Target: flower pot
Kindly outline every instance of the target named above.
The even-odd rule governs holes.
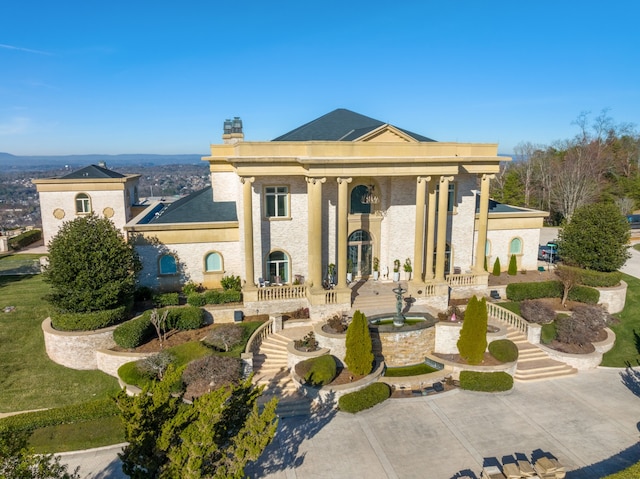
[[[373,278],[376,282],[378,280],[379,276],[379,271],[374,271],[373,274]]]
[[[353,277],[352,273],[347,273],[347,281],[348,283],[352,282]]]
[[[400,280],[400,273],[398,272],[394,272],[393,275],[393,281],[395,282],[399,282]]]

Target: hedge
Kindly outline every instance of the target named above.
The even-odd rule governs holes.
[[[39,411],[24,413],[0,419],[0,430],[5,431],[10,429],[18,431],[30,431],[39,428],[92,420],[119,415],[119,411],[114,401],[110,398],[106,398],[89,402]]]
[[[582,286],[578,285],[573,287],[569,292],[568,299],[574,301],[590,304],[597,304],[600,296],[600,292],[596,289],[586,286]]]
[[[341,396],[338,401],[338,405],[340,410],[351,413],[355,413],[372,407],[384,401],[390,397],[391,391],[388,385],[381,382],[376,382],[358,391]]]
[[[203,324],[204,318],[204,312],[201,308],[193,306],[184,306],[186,307],[174,308],[170,308],[167,320],[169,329],[188,330],[200,328]],[[162,314],[165,310],[159,310],[157,313]]]
[[[605,476],[603,479],[637,479],[640,475],[640,462],[633,465],[628,468],[613,474]]]
[[[563,268],[574,270],[576,270],[578,274],[580,284],[585,286],[596,287],[611,287],[619,285],[622,279],[622,273],[618,271],[612,272],[602,272],[567,266],[563,266]]]
[[[204,295],[196,292],[195,292],[188,295],[187,296],[187,302],[190,306],[201,307],[206,305],[206,300]]]
[[[461,389],[485,392],[494,392],[507,391],[513,389],[513,377],[505,372],[488,372],[466,371],[461,371],[460,376],[460,385]]]
[[[118,346],[128,349],[134,348],[140,345],[153,336],[154,332],[154,328],[150,320],[150,312],[148,312],[143,315],[122,324],[115,329],[113,335],[113,339]]]
[[[42,231],[38,229],[33,229],[35,230],[30,230],[13,237],[8,240],[8,245],[11,249],[16,250],[23,248],[33,243],[42,239]]]
[[[56,312],[51,315],[51,319],[53,328],[60,331],[93,331],[99,329],[108,327],[123,321],[127,318],[127,306],[121,306],[114,309],[84,313],[64,313]]]
[[[175,306],[179,305],[179,295],[176,291],[172,293],[162,293],[156,294],[152,297],[154,304],[158,307]]]
[[[236,290],[226,290],[222,291],[216,290],[211,290],[203,293],[206,303],[207,304],[221,304],[239,302],[241,301],[241,292]]]
[[[504,363],[512,362],[518,360],[518,349],[515,343],[510,340],[506,339],[500,339],[489,343],[488,349],[491,355],[496,359]]]
[[[335,358],[330,355],[324,355],[322,356],[308,359],[301,362],[296,366],[296,370],[300,376],[304,379],[307,384],[320,387],[330,383],[336,377],[337,371],[337,364]]]
[[[563,289],[562,283],[558,281],[548,281],[544,282],[518,283],[509,284],[506,289],[507,299],[514,301],[522,301],[528,299],[536,299],[554,297],[562,297]]]
[[[542,325],[541,332],[541,342],[544,344],[548,344],[555,340],[557,336],[556,326],[555,322]]]

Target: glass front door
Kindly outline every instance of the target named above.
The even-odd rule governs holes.
[[[348,273],[351,272],[354,277],[370,276],[372,269],[373,246],[369,233],[363,230],[357,230],[350,235],[348,239]]]

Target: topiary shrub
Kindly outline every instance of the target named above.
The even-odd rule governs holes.
[[[474,295],[469,301],[465,313],[465,318],[463,322],[457,346],[461,357],[466,360],[469,364],[480,364],[483,360],[487,344],[486,336],[488,319],[485,297],[479,300]]]
[[[348,369],[353,373],[357,375],[365,375],[371,373],[374,357],[372,350],[372,344],[366,316],[360,311],[356,309],[351,323],[348,327],[345,340],[346,346],[345,363]]]
[[[239,291],[241,290],[241,280],[239,276],[229,275],[231,276],[226,276],[221,279],[221,284],[222,288],[226,291],[230,290]]]
[[[466,371],[461,371],[460,376],[460,385],[461,389],[485,392],[494,392],[507,391],[513,389],[513,377],[505,372],[488,372]]]
[[[175,308],[170,308],[167,320],[167,324],[169,329],[187,330],[198,329],[204,324],[204,312],[201,308],[193,306],[185,306],[187,307]],[[158,311],[163,313],[163,310]]]
[[[501,272],[501,268],[499,256],[494,263],[492,274],[495,276],[500,276]]]
[[[506,339],[499,339],[501,340],[496,340],[489,343],[488,349],[490,353],[493,357],[499,361],[506,363],[517,361],[519,352],[516,344],[510,340]]]
[[[561,282],[557,281],[548,281],[544,282],[518,283],[509,284],[506,289],[507,298],[512,301],[522,301],[528,299],[553,298],[558,298],[562,297],[563,287]]]
[[[386,383],[378,382],[370,385],[358,391],[341,396],[338,401],[339,410],[351,413],[355,413],[372,407],[384,401],[390,397],[391,392],[389,387]]]
[[[337,373],[337,366],[336,359],[331,355],[324,355],[315,358],[311,358],[301,362],[296,365],[296,373],[308,384],[315,387],[321,387],[332,382]]]
[[[510,258],[508,269],[508,274],[512,276],[517,275],[517,259],[515,255],[516,254],[512,254]]]
[[[152,337],[154,333],[154,329],[150,321],[150,314],[145,314],[120,325],[114,330],[113,337],[117,345],[123,348],[129,349],[134,348],[142,344],[147,340]]]
[[[33,229],[25,232],[13,237],[8,240],[8,246],[13,250],[18,250],[27,246],[33,243],[42,239],[42,231],[38,229]]]
[[[204,344],[219,350],[227,352],[232,348],[242,343],[244,336],[244,328],[235,324],[227,323],[229,324],[221,324],[211,329],[203,341]]]
[[[523,318],[529,322],[539,324],[547,324],[554,321],[556,314],[553,308],[541,301],[531,300],[525,300],[520,303],[520,313]]]
[[[108,327],[121,322],[127,318],[127,312],[128,308],[124,305],[117,308],[100,311],[81,313],[64,313],[56,312],[51,314],[52,325],[56,330],[63,331],[92,331]]]
[[[619,285],[622,279],[622,273],[618,271],[610,272],[602,272],[590,270],[580,269],[579,276],[580,274],[580,284],[584,286],[597,287],[611,287]]]
[[[579,305],[574,308],[572,316],[559,317],[556,321],[557,340],[564,343],[584,345],[598,339],[600,331],[608,325],[610,321],[610,316],[604,309],[598,306],[584,305]]]
[[[215,290],[209,290],[204,293],[206,304],[221,304],[222,302],[221,298],[222,292]]]

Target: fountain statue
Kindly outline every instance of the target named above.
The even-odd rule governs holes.
[[[402,327],[405,321],[405,317],[402,312],[403,294],[407,292],[407,290],[403,288],[399,282],[398,286],[392,290],[396,296],[396,313],[393,318],[393,325],[396,327]]]

